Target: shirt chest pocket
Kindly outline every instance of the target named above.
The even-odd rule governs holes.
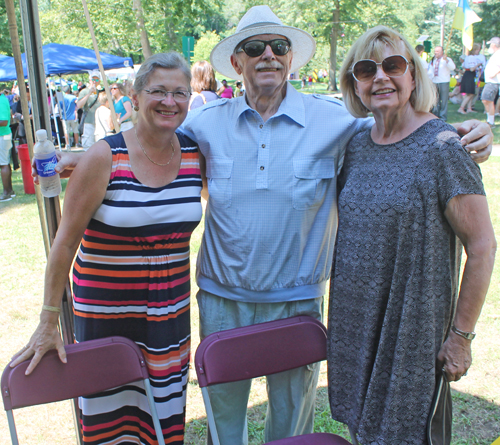
[[[207,162],[206,174],[208,183],[209,198],[212,206],[213,205],[224,208],[228,208],[231,204],[232,188],[233,160],[229,159],[215,158],[209,158]]]
[[[320,206],[324,200],[330,186],[335,177],[335,166],[334,159],[328,158],[297,158],[293,159],[294,177],[293,202],[293,207],[298,210],[305,210],[312,207]]]

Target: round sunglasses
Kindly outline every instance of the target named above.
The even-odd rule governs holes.
[[[404,75],[407,71],[409,64],[408,60],[403,55],[395,55],[385,58],[380,64],[374,61],[369,59],[358,60],[352,67],[351,71],[354,78],[359,82],[367,82],[372,80],[375,76],[377,72],[377,67],[380,65],[385,74],[389,77],[399,77]]]
[[[284,39],[274,39],[269,41],[259,40],[251,40],[244,43],[237,48],[235,52],[244,52],[250,57],[257,57],[261,56],[264,52],[267,45],[271,46],[271,49],[276,56],[282,56],[287,54],[291,48],[291,44],[288,40]]]

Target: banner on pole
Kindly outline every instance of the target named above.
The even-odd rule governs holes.
[[[459,0],[455,13],[454,22],[453,20],[452,28],[457,29],[462,31],[462,41],[464,46],[468,49],[472,49],[473,43],[473,24],[482,20],[470,7],[467,0]]]

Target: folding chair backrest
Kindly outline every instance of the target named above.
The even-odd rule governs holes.
[[[149,384],[149,376],[144,357],[139,347],[132,341],[123,337],[109,337],[65,346],[67,357],[67,364],[62,363],[55,350],[49,351],[30,375],[26,376],[25,371],[29,364],[29,360],[21,363],[12,369],[8,364],[2,375],[1,382],[2,396],[5,409],[9,417],[9,424],[13,419],[11,410],[24,407],[54,402],[93,394],[140,380],[144,382],[157,434],[160,435],[161,430]],[[161,434],[160,443],[164,443]]]
[[[147,378],[148,373],[142,353],[137,345],[131,340],[121,337],[110,337],[66,346],[67,358],[67,364],[61,362],[55,350],[49,351],[31,375],[25,377],[25,371],[30,361],[25,361],[14,368],[6,367],[2,377],[1,385],[5,409],[13,409],[53,402],[94,394],[104,390]]]
[[[205,338],[200,344],[196,352],[195,359],[196,370],[200,387],[205,387],[215,384],[233,382],[277,373],[326,359],[326,329],[322,323],[310,316],[300,316],[214,333]]]

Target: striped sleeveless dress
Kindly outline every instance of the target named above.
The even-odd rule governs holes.
[[[105,198],[86,229],[74,266],[73,275],[73,295],[76,338],[78,342],[115,335],[127,336],[138,344],[146,357],[152,387],[166,444],[183,444],[187,384],[190,355],[190,278],[189,245],[191,234],[198,224],[202,214],[200,196],[202,186],[197,145],[185,136],[178,134],[182,153],[180,169],[177,178],[168,185],[157,188],[148,187],[139,182],[132,171],[128,153],[122,134],[105,138],[112,150],[112,170]],[[80,399],[82,414],[81,424],[85,445],[106,444],[157,444],[147,401],[142,383],[117,388],[95,396]]]

